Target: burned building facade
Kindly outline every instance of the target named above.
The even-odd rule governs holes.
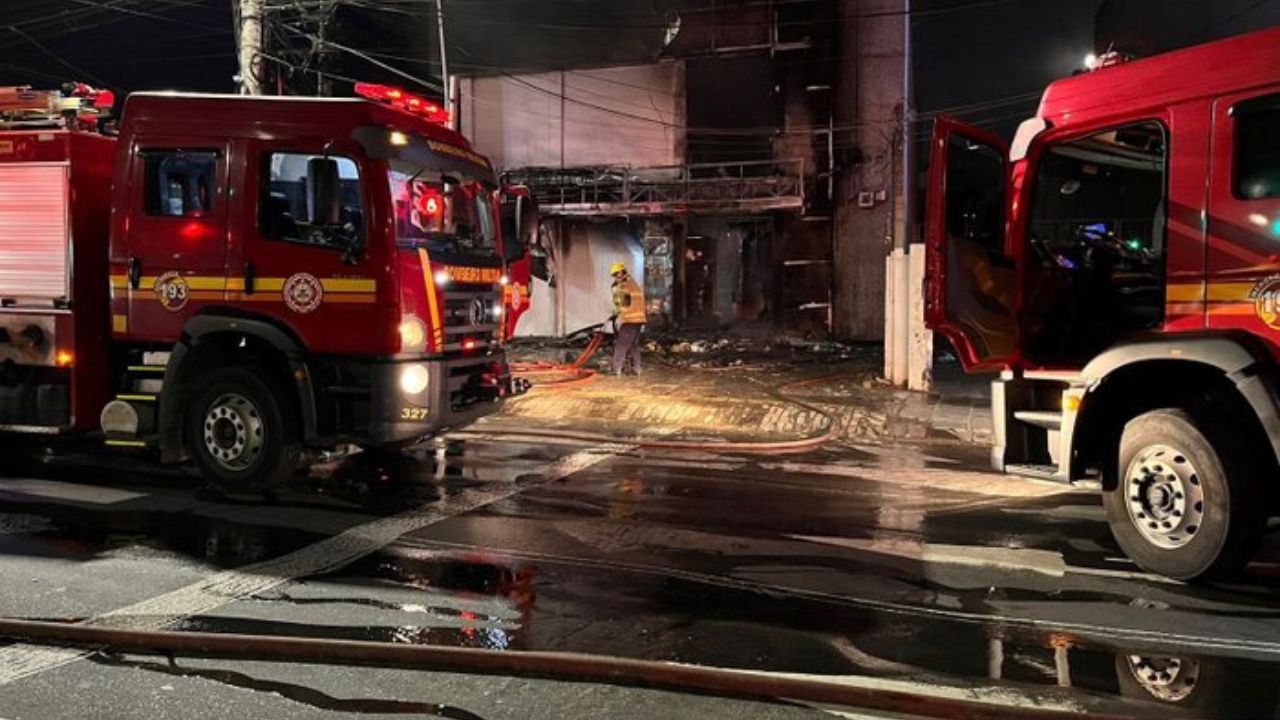
[[[558,68],[551,57],[530,73],[470,67],[457,83],[458,113],[463,132],[500,167],[508,182],[530,187],[544,218],[531,311],[521,320],[520,335],[565,335],[608,316],[607,267],[624,261],[645,284],[651,326],[709,327],[755,323],[810,335],[874,341],[884,337],[885,256],[904,236],[902,178],[904,13],[902,0],[719,1],[669,13],[648,24],[654,43],[643,57],[603,46],[595,57],[576,42],[572,57]],[[647,23],[631,15],[614,21],[635,30]],[[529,21],[530,33],[555,24]]]

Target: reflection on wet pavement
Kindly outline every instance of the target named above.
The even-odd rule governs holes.
[[[1122,559],[1100,521],[1097,497],[1063,487],[1024,483],[983,473],[984,454],[963,446],[900,449],[837,447],[782,460],[680,452],[654,453],[470,440],[449,442],[408,455],[357,455],[318,467],[268,503],[194,491],[187,482],[126,467],[100,469],[89,483],[73,459],[45,467],[38,482],[0,480],[0,561],[41,589],[54,581],[48,563],[77,568],[55,592],[71,617],[91,617],[234,569],[274,573],[282,557],[315,555],[317,546],[335,554],[261,581],[225,586],[230,594],[190,614],[130,614],[131,622],[202,631],[275,634],[520,650],[565,650],[784,672],[889,678],[930,686],[991,687],[1093,707],[1106,698],[1125,698],[1185,712],[1248,717],[1275,714],[1280,643],[1273,548],[1246,579],[1230,586],[1194,587],[1150,577]],[[188,674],[281,695],[316,707],[347,712],[433,713],[447,717],[471,717],[431,703],[364,705],[306,688],[260,684],[248,675],[139,663],[149,671]],[[0,593],[4,614],[47,618],[21,590]],[[546,474],[572,456],[567,477]],[[131,582],[98,582],[105,573]]]
[[[302,685],[257,678],[233,670],[188,667],[175,663],[171,664],[155,661],[131,660],[120,656],[100,654],[91,658],[97,663],[119,667],[125,667],[179,677],[205,679],[230,686],[263,693],[272,693],[319,710],[358,714],[409,714],[440,717],[455,720],[484,720],[481,716],[461,708],[443,704],[408,701],[382,698],[339,698]]]

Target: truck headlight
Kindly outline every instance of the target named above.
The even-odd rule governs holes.
[[[408,395],[418,395],[427,389],[430,379],[428,368],[422,364],[405,365],[400,371],[399,382],[402,391]]]
[[[425,350],[426,336],[426,327],[422,320],[412,315],[408,315],[401,322],[398,329],[401,341],[401,352],[408,352]]]

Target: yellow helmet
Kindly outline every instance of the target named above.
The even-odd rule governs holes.
[[[611,266],[610,271],[610,275],[615,275],[626,272],[626,266],[620,262],[616,262]]]

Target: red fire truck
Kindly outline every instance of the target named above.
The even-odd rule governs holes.
[[[539,230],[540,218],[536,202],[529,188],[521,185],[508,185],[503,188],[501,207],[502,227],[501,238],[507,281],[503,289],[503,334],[505,340],[513,339],[518,320],[530,307],[533,263],[532,248],[536,245]]]
[[[508,370],[500,342],[502,262],[495,173],[461,136],[443,126],[439,107],[394,88],[362,84],[357,99],[329,99],[142,93],[128,97],[117,137],[96,131],[102,120],[90,88],[68,94],[14,89],[0,95],[0,226],[0,430],[10,433],[100,433],[108,446],[155,452],[166,463],[191,458],[210,481],[230,489],[261,492],[278,484],[313,451],[345,444],[400,447],[496,410],[501,400],[525,388]]]
[[[1280,489],[1280,68],[1280,29],[1271,29],[1142,60],[1105,56],[1093,70],[1049,85],[1036,117],[1023,123],[1011,145],[986,132],[944,118],[935,126],[927,216],[926,320],[953,343],[966,370],[1001,372],[993,385],[994,467],[1010,473],[1063,481],[1100,478],[1108,521],[1119,546],[1141,567],[1179,579],[1220,577],[1241,567],[1255,551]]]

